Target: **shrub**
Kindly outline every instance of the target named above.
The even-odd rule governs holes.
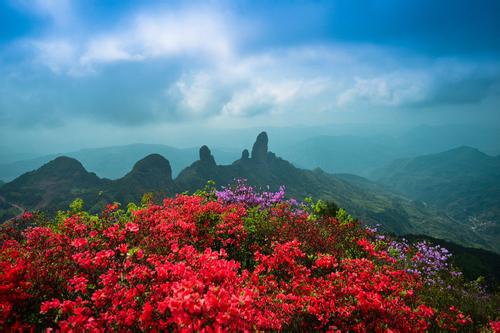
[[[392,240],[364,228],[342,209],[328,209],[328,215],[317,203],[301,204],[284,199],[284,195],[260,194],[246,187],[246,191],[266,199],[255,200],[246,195],[229,198],[200,190],[196,195],[181,195],[167,199],[159,206],[146,199],[141,206],[129,205],[126,211],[117,204],[109,205],[98,217],[83,212],[79,201],[67,212],[48,224],[27,229],[17,238],[4,233],[0,259],[0,330],[55,328],[64,331],[141,330],[152,331],[175,330],[184,331],[327,330],[416,332],[427,330],[496,329],[498,322],[486,312],[480,315],[464,312],[458,298],[442,298],[447,291],[437,287],[441,282],[430,283],[429,278],[446,280],[454,271],[443,264],[427,275],[426,260],[414,265],[414,258],[422,258],[423,248],[406,245],[401,256]],[[458,282],[453,288],[465,290]],[[435,251],[426,245],[429,253]]]

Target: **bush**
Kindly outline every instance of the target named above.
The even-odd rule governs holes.
[[[141,206],[129,205],[125,212],[117,204],[109,205],[98,217],[81,211],[82,202],[78,202],[67,212],[48,224],[27,229],[17,238],[4,234],[0,258],[0,330],[53,328],[62,330],[91,331],[113,330],[120,331],[147,330],[213,331],[296,330],[403,331],[489,329],[499,326],[487,311],[480,315],[464,312],[458,299],[441,297],[447,292],[429,283],[425,265],[410,265],[420,255],[418,249],[408,246],[403,255],[398,253],[390,239],[364,228],[343,210],[335,208],[336,217],[332,217],[333,208],[326,212],[317,203],[303,204],[284,199],[283,195],[264,194],[258,201],[250,196],[248,187],[239,199],[211,190],[164,200],[163,205],[157,205],[146,199]],[[436,269],[435,274],[445,281],[452,271],[447,265]],[[453,288],[464,290],[462,285],[456,284]],[[252,189],[253,196],[261,195]]]

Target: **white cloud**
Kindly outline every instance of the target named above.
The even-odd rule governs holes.
[[[388,75],[384,74],[369,78],[355,77],[353,85],[338,94],[337,99],[337,105],[342,107],[362,103],[367,103],[372,105],[391,106],[397,106],[414,103],[421,101],[425,98],[428,92],[427,89],[430,80],[425,73],[419,73],[401,72],[399,71]]]
[[[277,113],[284,112],[287,107],[291,110],[298,108],[298,104],[304,103],[310,103],[312,98],[325,97],[321,95],[329,89],[329,79],[319,78],[304,80],[284,80],[277,78],[273,80],[265,79],[261,78],[250,83],[248,87],[235,91],[231,98],[222,108],[222,114],[232,116],[247,116],[258,113]]]
[[[63,40],[49,40],[31,41],[26,44],[34,49],[36,54],[36,62],[40,63],[46,66],[55,73],[65,73],[73,67],[74,60],[77,54],[77,50],[73,44]]]
[[[231,26],[230,17],[222,15],[215,10],[188,8],[175,11],[154,13],[148,12],[137,15],[122,26],[114,28],[111,32],[96,32],[82,37],[70,36],[70,32],[64,37],[58,36],[48,36],[41,39],[29,41],[37,54],[37,61],[44,64],[56,73],[60,73],[64,67],[67,74],[74,74],[93,73],[99,65],[122,61],[145,61],[157,58],[168,58],[184,56],[215,61],[227,60],[233,56],[234,50],[234,30]],[[65,48],[63,57],[59,53],[63,44]],[[54,6],[54,16],[59,17],[55,9],[60,7]],[[50,3],[49,0],[38,1]]]
[[[176,109],[184,113],[184,117],[203,117],[212,112],[220,106],[220,97],[223,87],[223,83],[211,74],[206,72],[197,72],[199,73],[185,74],[169,88],[167,90],[165,95],[167,100],[176,104]]]
[[[154,57],[169,56],[183,54],[201,54],[224,59],[232,55],[232,43],[231,28],[229,25],[228,19],[213,11],[204,10],[200,11],[196,10],[188,10],[172,13],[168,13],[156,15],[142,15],[137,18],[132,33],[132,39],[137,48],[139,48],[145,57]]]
[[[89,41],[83,54],[79,56],[79,63],[84,66],[91,66],[96,63],[107,63],[121,61],[144,60],[143,56],[139,54],[134,54],[127,46],[122,39],[105,36],[103,37],[98,37]]]

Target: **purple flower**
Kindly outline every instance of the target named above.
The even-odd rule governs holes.
[[[257,192],[254,187],[248,185],[246,179],[236,179],[236,185],[229,187],[225,187],[220,191],[216,191],[216,195],[218,199],[225,203],[243,203],[249,206],[258,206],[263,209],[268,208],[275,204],[282,202],[287,202],[293,206],[298,206],[299,204],[297,200],[293,199],[286,201],[284,200],[285,194],[285,188],[282,184],[277,192],[267,191]]]
[[[388,253],[396,259],[405,267],[408,272],[422,276],[428,284],[434,284],[439,281],[438,277],[439,273],[449,269],[450,267],[449,261],[451,254],[447,249],[437,245],[432,245],[426,241],[422,241],[410,246],[405,239],[398,241],[391,241],[388,246]]]

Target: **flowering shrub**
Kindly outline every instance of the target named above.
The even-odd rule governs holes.
[[[341,209],[335,217],[317,213],[317,209],[285,200],[284,193],[262,194],[242,184],[237,184],[245,187],[213,193],[200,192],[196,195],[180,195],[159,205],[149,202],[139,207],[131,204],[125,211],[117,204],[110,205],[98,216],[82,212],[80,203],[73,205],[70,212],[62,213],[48,224],[27,229],[22,233],[4,233],[1,238],[0,269],[0,330],[13,330],[52,328],[64,331],[222,331],[289,330],[378,331],[418,332],[428,330],[459,330],[482,329],[493,331],[498,328],[497,318],[484,317],[478,320],[462,310],[459,303],[430,302],[428,277],[449,267],[445,266],[428,272],[425,267],[438,264],[423,258],[444,252],[405,245],[403,255],[399,256],[393,243],[362,227]]]
[[[236,179],[234,186],[229,187],[225,187],[220,191],[216,191],[217,198],[224,203],[242,203],[248,206],[259,206],[262,208],[268,208],[275,204],[282,202],[285,196],[285,187],[281,186],[277,192],[266,191],[258,193],[253,186],[248,185],[244,179]]]
[[[410,272],[415,273],[423,277],[426,283],[432,285],[442,281],[439,275],[443,272],[450,272],[450,262],[451,254],[447,249],[437,245],[432,245],[425,241],[418,242],[412,246],[409,245],[407,241],[404,239],[399,241],[391,240],[388,244],[388,253],[399,261]],[[451,270],[452,274],[459,276],[462,274],[458,271]]]

